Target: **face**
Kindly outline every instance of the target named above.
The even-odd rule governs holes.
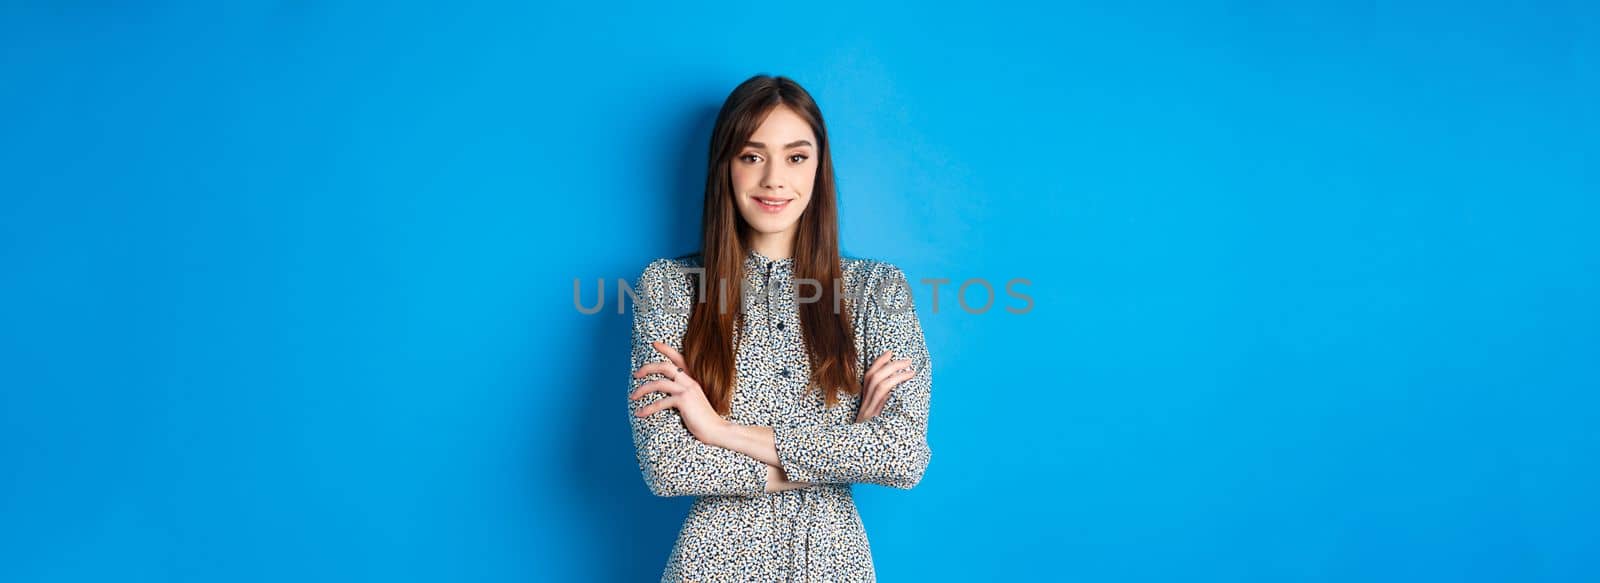
[[[818,170],[816,138],[809,124],[786,106],[778,106],[756,130],[731,163],[731,178],[740,214],[751,227],[762,236],[792,236],[809,201]]]

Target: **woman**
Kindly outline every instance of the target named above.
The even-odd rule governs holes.
[[[852,497],[852,483],[874,483],[908,490],[920,481],[930,457],[926,438],[931,382],[931,364],[904,273],[890,263],[840,256],[834,183],[827,133],[816,104],[805,90],[788,78],[757,75],[738,86],[724,102],[712,133],[699,254],[650,262],[635,285],[630,411],[638,462],[649,489],[658,496],[697,496],[668,558],[663,580],[874,580],[875,574],[867,539]]]

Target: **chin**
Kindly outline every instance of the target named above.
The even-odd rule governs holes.
[[[764,234],[769,235],[781,233],[793,225],[794,221],[779,220],[753,222],[747,221],[754,231]]]
[[[801,213],[797,212],[793,213],[787,212],[777,215],[767,214],[758,209],[751,209],[742,215],[746,223],[759,233],[772,234],[784,231],[798,222]]]

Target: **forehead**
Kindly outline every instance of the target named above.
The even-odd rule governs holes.
[[[789,108],[784,106],[779,106],[773,110],[759,126],[751,136],[750,141],[762,142],[772,147],[781,147],[781,145],[803,139],[815,143],[816,139],[810,125],[799,115]]]

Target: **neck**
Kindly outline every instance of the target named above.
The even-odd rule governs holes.
[[[770,234],[760,233],[751,233],[749,243],[751,249],[771,259],[776,260],[786,259],[792,256],[793,248],[794,233],[792,230],[779,233]]]

